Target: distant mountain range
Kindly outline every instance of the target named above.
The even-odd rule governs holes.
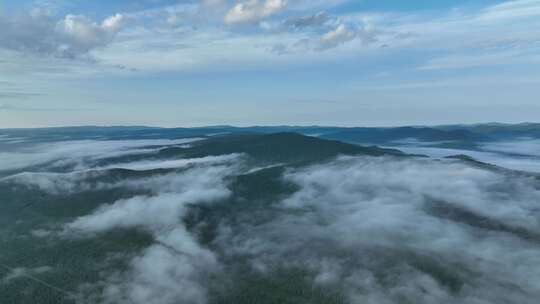
[[[34,141],[52,141],[78,139],[103,139],[116,140],[168,138],[191,137],[213,137],[228,134],[266,134],[290,132],[327,139],[360,144],[375,144],[379,145],[398,144],[404,141],[415,141],[433,144],[439,146],[467,148],[477,142],[495,141],[508,139],[525,138],[540,138],[540,124],[533,123],[513,124],[487,123],[489,124],[465,125],[426,126],[384,127],[339,127],[317,126],[256,126],[250,127],[216,126],[189,128],[163,128],[140,126],[114,126],[110,127],[92,126],[27,129],[0,129],[0,135],[8,136],[14,138],[24,138]]]

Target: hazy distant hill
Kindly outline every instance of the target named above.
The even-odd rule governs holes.
[[[423,142],[435,142],[450,141],[459,142],[465,145],[470,145],[475,142],[522,137],[540,138],[540,124],[529,123],[512,125],[492,123],[493,124],[433,126],[419,126],[379,128],[373,127],[355,127],[351,128],[319,126],[258,126],[248,127],[216,126],[193,128],[160,128],[140,126],[131,126],[103,127],[91,126],[33,129],[0,129],[0,135],[6,135],[17,138],[24,138],[35,141],[71,140],[78,139],[107,139],[111,140],[167,138],[217,136],[228,134],[267,134],[287,132],[291,132],[328,139],[357,143],[385,144],[398,141],[414,139]]]
[[[159,158],[164,159],[174,157],[196,158],[236,153],[244,153],[261,162],[278,162],[282,163],[319,161],[342,155],[366,155],[371,156],[394,155],[404,155],[401,151],[390,149],[384,149],[373,146],[369,147],[354,145],[336,141],[305,136],[297,133],[276,133],[272,134],[239,134],[225,135],[194,143],[189,147],[173,147],[165,148],[156,153],[145,155],[126,156],[117,158],[103,160],[101,164],[108,163],[142,160],[148,158]]]
[[[426,142],[451,141],[473,141],[486,139],[486,137],[466,130],[450,130],[448,131],[425,127],[400,127],[398,128],[355,128],[322,135],[323,138],[333,139],[350,142],[369,143],[384,143],[408,139],[413,139]]]
[[[467,125],[453,125],[436,127],[439,129],[448,131],[463,130],[486,136],[493,139],[513,139],[521,137],[540,138],[540,124],[536,123],[508,124],[494,123],[487,123],[489,124]]]

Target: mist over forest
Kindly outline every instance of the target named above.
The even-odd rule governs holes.
[[[3,198],[0,207],[0,291],[3,303],[185,303],[189,304],[246,303],[535,303],[540,294],[540,217],[539,128],[534,125],[467,126],[381,128],[275,127],[236,128],[227,126],[191,129],[129,128],[104,128],[12,129],[0,130],[0,192]]]

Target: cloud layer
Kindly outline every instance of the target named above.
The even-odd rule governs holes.
[[[35,187],[52,195],[66,194],[87,196],[85,192],[116,188],[124,190],[121,198],[74,217],[64,218],[55,226],[30,226],[29,235],[34,239],[46,238],[51,242],[95,242],[119,232],[141,233],[149,237],[148,243],[131,252],[115,252],[101,260],[91,261],[101,265],[97,282],[81,282],[79,297],[99,303],[176,303],[201,304],[214,303],[216,294],[233,294],[253,288],[260,292],[267,282],[292,285],[294,289],[337,295],[344,303],[390,303],[405,301],[416,303],[534,303],[540,295],[540,214],[538,206],[540,195],[538,180],[532,177],[508,176],[495,171],[473,167],[462,161],[387,157],[341,157],[322,163],[285,169],[284,173],[276,166],[253,167],[243,154],[233,154],[192,159],[166,160],[116,164],[128,169],[143,170],[160,169],[143,176],[106,180],[108,171],[117,165],[98,171],[58,173],[22,173],[0,181],[2,186],[9,182]],[[83,163],[115,152],[141,149],[154,141],[91,142],[103,149],[88,150],[85,142],[62,143],[67,154]],[[26,274],[38,275],[52,270],[19,268],[3,279],[6,285]],[[103,267],[116,264],[114,259],[120,259],[125,267]],[[263,283],[250,285],[254,276]],[[504,151],[509,147],[502,145],[493,148]],[[178,140],[158,143],[181,144]],[[293,276],[300,272],[301,278]]]
[[[328,290],[342,290],[350,303],[395,303],[401,301],[416,303],[533,303],[540,294],[538,256],[540,229],[540,214],[537,209],[540,196],[536,181],[510,178],[487,171],[472,168],[458,162],[441,162],[426,160],[405,160],[344,157],[331,163],[290,171],[285,178],[299,186],[300,190],[282,202],[283,214],[274,217],[264,225],[239,227],[225,226],[218,242],[227,255],[247,258],[255,271],[271,276],[277,267],[309,269],[315,286]]]

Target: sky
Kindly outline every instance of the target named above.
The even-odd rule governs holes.
[[[485,0],[398,1],[386,0],[129,0],[102,1],[94,0],[0,0],[0,128],[81,125],[150,125],[154,126],[255,125],[316,125],[362,126],[428,125],[455,123],[508,122],[538,121],[540,112],[540,0],[489,1]]]

